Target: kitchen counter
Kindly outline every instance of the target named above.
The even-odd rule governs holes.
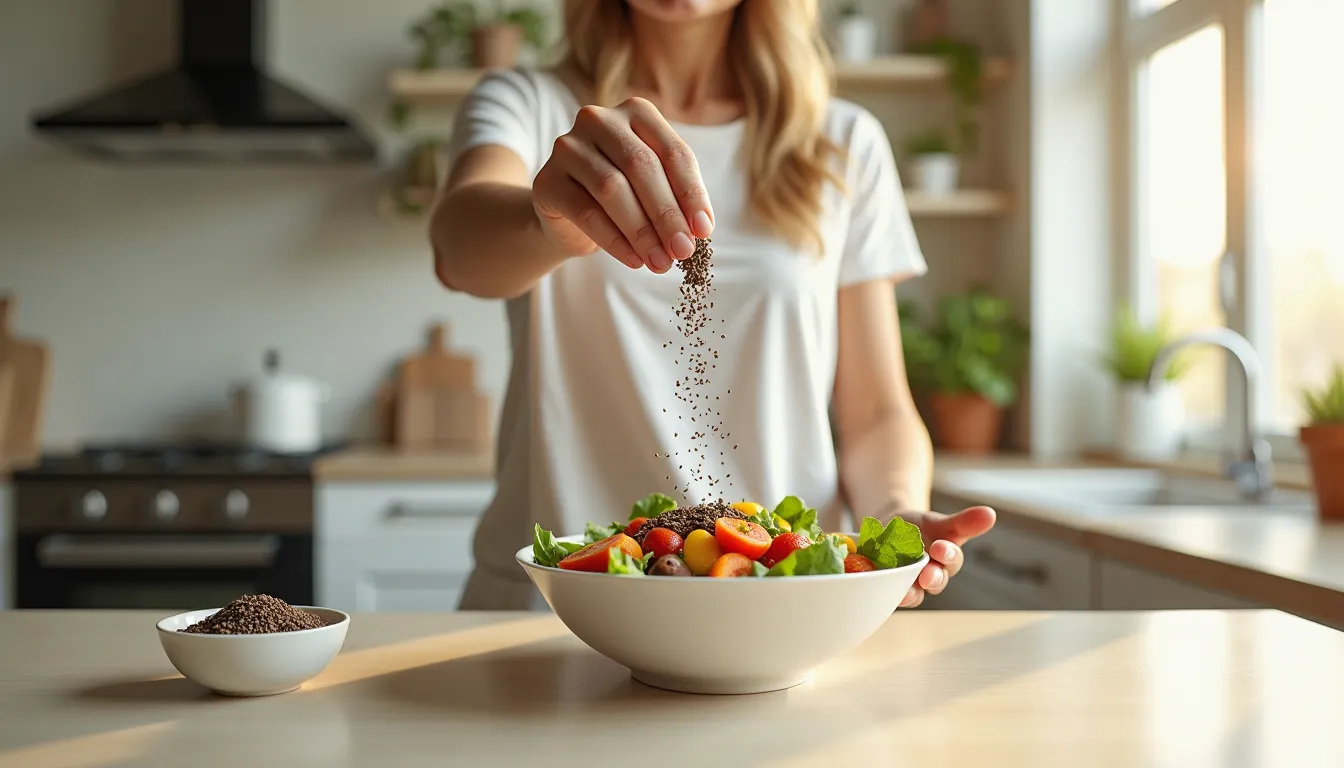
[[[865,645],[819,670],[814,681],[789,691],[745,697],[700,697],[666,693],[633,683],[625,670],[582,645],[550,614],[356,615],[343,652],[323,674],[297,692],[264,699],[217,698],[177,676],[158,645],[152,625],[159,614],[139,612],[0,613],[0,767],[39,765],[400,765],[595,765],[621,753],[627,762],[657,765],[1029,765],[1033,766],[1344,765],[1344,634],[1279,612],[1062,613],[901,611]]]
[[[1114,467],[1120,463],[1102,458],[1087,461],[1043,462],[1024,457],[957,458],[940,456],[936,464],[934,492],[963,502],[988,504],[996,509],[1002,522],[1083,548],[1093,553],[1264,605],[1344,627],[1344,524],[1322,522],[1313,511],[1258,510],[1172,507],[1159,509],[1069,510],[1057,504],[1032,503],[995,497],[992,492],[969,489],[957,481],[958,470],[1046,467]],[[1206,475],[1207,470],[1194,464],[1175,470]],[[1283,482],[1288,487],[1300,487],[1299,478]]]
[[[494,457],[493,452],[476,454],[420,451],[403,451],[392,447],[372,446],[360,446],[337,452],[319,459],[314,463],[314,473],[317,481],[421,481],[488,480],[493,479]]]

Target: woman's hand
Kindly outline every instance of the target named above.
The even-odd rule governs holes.
[[[920,605],[927,594],[937,595],[945,589],[950,579],[958,573],[964,562],[961,546],[968,540],[987,533],[995,524],[996,514],[990,507],[978,506],[951,515],[929,512],[898,515],[920,528],[924,541],[932,542],[928,547],[930,559],[902,601],[899,607],[910,608]]]
[[[533,204],[546,239],[563,251],[576,256],[592,253],[600,247],[634,270],[644,265],[660,275],[694,252],[694,237],[708,237],[713,229],[713,212],[693,153],[651,103],[644,99],[632,97],[613,109],[588,105],[580,109],[570,132],[556,139],[551,156],[532,181]]]

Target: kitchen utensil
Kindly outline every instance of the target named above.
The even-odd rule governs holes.
[[[157,632],[162,646],[171,663],[186,678],[223,695],[243,697],[267,696],[292,691],[321,673],[335,657],[342,647],[350,622],[348,614],[332,609],[295,606],[323,617],[329,622],[327,626],[299,631],[244,635],[213,635],[184,633],[179,631],[216,613],[219,609],[196,610],[169,617],[157,622]]]
[[[743,694],[780,690],[804,683],[813,669],[857,647],[888,621],[926,563],[929,555],[905,567],[859,573],[774,578],[632,577],[545,568],[534,563],[531,545],[520,550],[515,556],[561,621],[581,640],[600,653],[630,669],[635,679],[651,686],[680,692],[712,694]],[[722,645],[724,638],[764,637],[750,652],[705,653]],[[612,606],[657,606],[657,620],[613,617]],[[800,619],[800,605],[817,609],[815,619]],[[569,536],[562,541],[582,542],[583,536]]]
[[[402,449],[460,451],[469,452],[487,449],[489,440],[488,400],[475,390],[475,364],[472,358],[455,354],[447,350],[445,326],[436,325],[431,328],[429,341],[424,351],[402,361],[397,384],[393,418],[396,445]]]
[[[11,461],[35,457],[41,453],[39,444],[50,373],[50,355],[46,345],[35,341],[13,337],[11,330],[11,317],[18,301],[11,296],[0,296],[0,367],[9,367],[11,371],[11,382],[7,399],[7,423],[0,435],[0,455]]]
[[[317,450],[322,446],[321,418],[321,406],[331,396],[327,385],[310,378],[294,374],[284,373],[279,370],[279,353],[275,350],[268,350],[264,359],[264,375],[245,387],[244,409],[246,413],[244,432],[246,442],[251,446],[279,453],[305,453]]]

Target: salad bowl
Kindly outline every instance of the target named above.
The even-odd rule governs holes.
[[[586,645],[630,670],[635,680],[660,689],[697,694],[746,694],[782,690],[804,683],[817,667],[859,646],[890,618],[928,560],[928,554],[905,566],[858,573],[792,576],[787,578],[711,578],[672,576],[635,578],[549,567],[536,563],[532,546],[519,550],[516,557],[559,619]],[[566,536],[558,541],[582,543],[584,536]]]

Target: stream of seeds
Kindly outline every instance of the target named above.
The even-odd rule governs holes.
[[[724,489],[732,487],[731,473],[720,477],[716,470],[727,466],[724,450],[719,450],[731,435],[723,427],[720,396],[711,393],[710,384],[719,354],[713,341],[710,312],[713,308],[713,251],[708,238],[697,238],[693,255],[677,264],[683,273],[679,302],[674,308],[673,322],[682,339],[664,344],[664,349],[673,349],[674,365],[683,366],[684,371],[675,382],[675,396],[690,407],[689,414],[678,415],[673,437],[678,440],[681,447],[670,454],[655,454],[661,458],[672,459],[677,471],[689,469],[690,477],[686,484],[676,490],[692,505],[716,500],[722,502]],[[726,335],[719,331],[719,339],[726,339]]]

